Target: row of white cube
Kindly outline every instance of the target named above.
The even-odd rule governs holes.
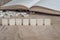
[[[9,25],[7,24],[12,25],[51,25],[51,19],[2,19],[2,25]]]

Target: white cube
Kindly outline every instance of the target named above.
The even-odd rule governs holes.
[[[36,19],[30,19],[30,25],[35,26],[36,26],[37,22],[36,24]]]
[[[45,19],[44,22],[45,25],[51,25],[51,19]]]
[[[43,19],[37,19],[37,23],[38,27],[39,25],[43,25]]]
[[[29,25],[29,19],[23,19],[23,25]]]
[[[16,25],[22,25],[22,19],[16,19]]]
[[[2,19],[2,25],[8,25],[8,19]]]
[[[9,25],[15,25],[15,19],[9,19]]]

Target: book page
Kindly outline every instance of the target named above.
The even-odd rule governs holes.
[[[6,6],[17,5],[23,5],[29,8],[31,7],[39,1],[41,0],[13,0],[4,5],[2,6]]]
[[[12,0],[0,0],[0,6],[1,6],[11,1]]]
[[[36,6],[40,6],[48,8],[55,10],[60,11],[60,0],[43,0],[39,1],[39,2],[34,5]]]

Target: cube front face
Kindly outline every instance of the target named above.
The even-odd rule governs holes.
[[[30,25],[32,26],[36,26],[36,21],[37,23],[36,19],[30,19]]]
[[[48,25],[51,25],[51,19],[46,19],[45,18],[44,23],[46,26]]]
[[[15,19],[9,19],[9,25],[15,25]]]
[[[29,25],[29,19],[23,19],[23,25]]]
[[[43,19],[37,19],[37,26],[43,25],[44,23],[43,24]]]
[[[4,25],[8,25],[8,19],[2,19],[2,23],[3,27]]]
[[[15,22],[16,20],[16,25],[22,25],[22,19],[16,19]]]

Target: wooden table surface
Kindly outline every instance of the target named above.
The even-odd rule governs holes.
[[[52,22],[52,25],[48,26],[0,26],[0,40],[60,40],[60,17],[56,16],[52,16],[44,15],[29,15],[31,16],[26,18],[41,18],[45,19],[46,18],[50,18]]]

